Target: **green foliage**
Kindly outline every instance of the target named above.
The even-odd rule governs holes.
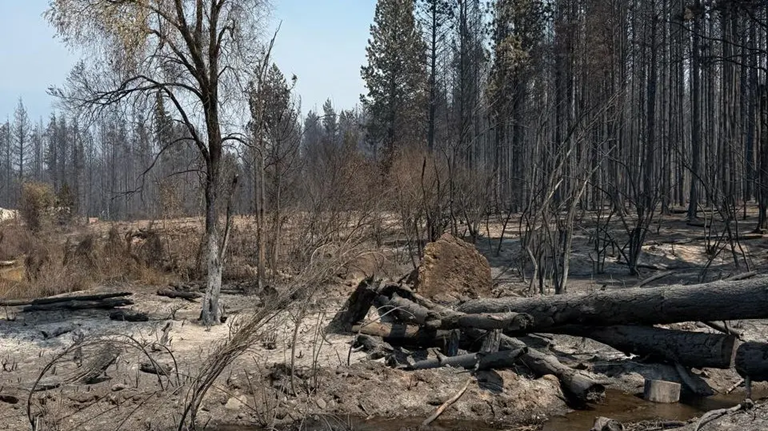
[[[390,166],[395,154],[405,146],[417,146],[424,141],[425,135],[427,74],[425,57],[426,47],[414,16],[414,0],[379,0],[375,9],[374,23],[371,27],[371,36],[366,50],[368,64],[362,67],[361,73],[368,91],[367,95],[360,98],[369,116],[368,133],[369,140],[378,148],[382,149],[383,153],[380,158],[386,167]]]
[[[551,13],[546,3],[540,0],[498,0],[494,3],[493,12],[492,36],[494,55],[494,62],[491,73],[488,91],[496,112],[506,109],[511,97],[522,86],[521,82],[525,79],[526,74],[534,64],[534,54],[545,39],[545,27]]]

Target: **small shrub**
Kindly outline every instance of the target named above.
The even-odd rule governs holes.
[[[23,226],[16,224],[4,224],[0,229],[0,260],[5,261],[15,260],[27,253],[33,248],[34,243],[34,239],[30,231]]]
[[[33,232],[40,232],[43,228],[49,224],[49,210],[55,202],[55,195],[50,185],[42,183],[30,182],[23,184],[20,202],[20,214],[22,218],[26,223],[28,228]]]

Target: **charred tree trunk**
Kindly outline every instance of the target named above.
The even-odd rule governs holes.
[[[670,362],[693,368],[712,368],[727,369],[732,368],[737,345],[737,338],[733,335],[715,334],[681,331],[639,326],[621,326],[599,327],[573,325],[560,328],[556,328],[553,332],[586,337],[610,346],[625,353],[632,353],[642,356],[649,356],[651,360]]]
[[[513,367],[519,358],[529,350],[525,347],[518,349],[501,351],[487,354],[481,353],[475,353],[450,357],[442,357],[416,362],[410,368],[415,370],[436,368],[448,366],[456,368],[460,368],[482,370],[505,368],[509,368]]]
[[[694,321],[715,321],[745,319],[758,319],[768,317],[768,278],[760,278],[740,281],[721,281],[691,286],[675,285],[651,289],[643,288],[603,291],[582,295],[562,295],[546,298],[506,298],[473,300],[459,306],[458,311],[469,313],[491,313],[512,311],[531,315],[534,321],[529,332],[544,331],[561,326],[573,324],[602,326],[625,325],[647,325]]]
[[[434,329],[476,328],[486,330],[500,329],[512,332],[524,330],[533,323],[532,318],[528,315],[516,313],[489,313],[467,314],[443,308],[439,310],[430,309],[394,294],[391,299],[384,298],[385,307],[392,309],[401,320],[418,324]]]
[[[754,342],[745,342],[738,347],[735,358],[735,370],[743,377],[748,377],[752,381],[768,381],[768,361],[765,360],[768,358],[768,343]]]
[[[362,322],[366,316],[374,300],[378,293],[378,284],[374,282],[372,278],[366,278],[361,282],[347,300],[342,309],[338,312],[329,325],[330,332],[347,332],[351,331],[352,327]]]
[[[364,325],[356,325],[352,327],[352,332],[380,337],[386,342],[397,345],[402,345],[420,347],[438,347],[446,351],[451,342],[452,331],[430,329],[395,323],[396,324],[374,322]]]

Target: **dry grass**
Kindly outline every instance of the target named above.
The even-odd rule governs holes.
[[[0,255],[7,261],[15,261],[13,265],[0,271],[0,298],[11,299],[21,299],[42,297],[87,289],[97,285],[130,282],[148,285],[167,284],[174,276],[158,263],[164,262],[162,241],[156,233],[150,231],[145,238],[137,240],[131,237],[123,237],[114,227],[104,237],[90,231],[72,232],[49,231],[33,234],[22,225],[3,225],[0,234]]]
[[[121,283],[131,283],[143,285],[162,285],[170,282],[199,280],[205,277],[205,267],[200,265],[201,240],[204,229],[203,218],[190,217],[170,220],[98,223],[82,226],[50,227],[34,233],[18,222],[0,224],[0,261],[16,261],[13,266],[0,266],[0,298],[22,299],[40,297],[87,289],[97,286]],[[315,259],[317,250],[327,250],[326,246],[364,238],[371,243],[373,235],[389,237],[400,227],[396,216],[375,211],[371,201],[367,210],[348,211],[331,208],[316,212],[285,208],[282,216],[277,256],[273,254],[275,243],[272,234],[267,235],[267,281],[279,284],[299,274]],[[231,282],[255,279],[258,261],[255,219],[247,216],[235,216],[222,279]],[[378,255],[375,262],[359,261],[346,271],[369,273],[385,262]],[[265,232],[273,232],[269,216]]]

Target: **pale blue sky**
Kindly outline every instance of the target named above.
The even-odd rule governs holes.
[[[331,98],[338,109],[354,107],[364,89],[359,67],[365,62],[365,49],[374,12],[376,0],[272,0],[273,8],[269,30],[264,33],[271,34],[282,19],[282,25],[273,53],[276,62],[288,77],[295,73],[299,79],[296,89],[302,100],[302,110],[305,114],[309,109],[320,108],[327,98]],[[45,94],[48,86],[61,84],[78,57],[57,40],[42,15],[48,5],[48,0],[0,0],[0,121],[12,114],[21,96],[30,116],[35,121],[41,116],[46,119],[52,110],[52,99]]]

